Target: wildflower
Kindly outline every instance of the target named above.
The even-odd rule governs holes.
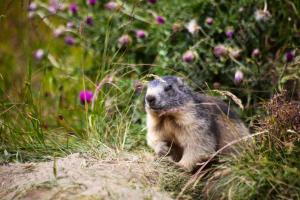
[[[234,29],[232,27],[228,27],[227,26],[226,31],[225,33],[228,38],[232,38],[234,33]]]
[[[69,9],[71,13],[75,15],[76,14],[78,13],[78,7],[76,3],[72,3],[69,5]]]
[[[156,17],[156,21],[158,24],[162,24],[161,25],[165,23],[165,20],[163,16],[158,16]]]
[[[34,56],[36,60],[41,60],[44,56],[44,50],[43,49],[39,49],[35,51]]]
[[[57,1],[59,0],[49,0],[49,4],[48,11],[53,14],[56,14],[58,10],[63,8],[62,4],[59,2]]]
[[[37,8],[37,4],[35,2],[31,2],[29,5],[28,10],[31,11],[35,11]]]
[[[65,30],[64,26],[60,26],[54,30],[53,33],[54,37],[60,37],[63,33]]]
[[[90,103],[92,102],[93,96],[93,92],[88,90],[84,90],[80,92],[79,96],[81,104]]]
[[[285,58],[286,62],[292,62],[293,61],[295,56],[294,53],[295,52],[289,51],[287,53],[286,51]]]
[[[154,4],[158,1],[156,0],[148,0],[148,3],[153,4]]]
[[[118,39],[118,44],[119,48],[123,47],[127,47],[130,46],[131,42],[132,44],[132,38],[127,34],[123,35]]]
[[[66,36],[64,41],[65,41],[66,44],[71,46],[72,45],[76,44],[75,43],[75,38],[71,36]]]
[[[235,72],[234,79],[235,86],[236,85],[240,85],[243,81],[244,75],[242,71],[238,70]]]
[[[222,57],[226,55],[227,55],[228,51],[226,47],[224,45],[220,44],[214,47],[214,55],[217,57]]]
[[[255,16],[255,20],[259,22],[261,21],[265,22],[267,21],[272,17],[269,11],[267,10],[256,10],[254,16]]]
[[[209,17],[207,17],[205,21],[207,25],[212,25],[214,21],[213,18]]]
[[[193,35],[195,35],[199,32],[200,26],[198,25],[196,20],[194,19],[190,21],[186,26],[187,30]]]
[[[105,4],[105,8],[109,10],[113,10],[117,9],[119,5],[117,5],[119,4],[113,1],[111,1]]]
[[[72,22],[67,22],[66,26],[68,27],[66,28],[70,28],[70,29],[74,27],[74,23]]]
[[[137,30],[136,33],[136,37],[140,39],[144,39],[147,35],[147,33],[143,30]]]
[[[197,53],[195,51],[189,50],[187,51],[183,54],[182,59],[184,62],[189,63],[193,62],[196,58],[197,57]]]
[[[55,7],[51,6],[50,7],[49,5],[48,10],[51,14],[56,14],[57,13],[57,9]]]
[[[251,54],[252,57],[258,57],[260,54],[260,50],[257,48],[253,50]]]
[[[87,25],[92,26],[93,24],[93,18],[90,16],[89,15],[86,19],[86,21],[85,21]]]
[[[96,4],[97,0],[87,0],[87,3],[92,6],[94,6]]]

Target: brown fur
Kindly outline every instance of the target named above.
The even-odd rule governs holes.
[[[170,155],[179,165],[188,170],[192,170],[198,162],[203,162],[217,150],[232,141],[241,137],[249,134],[249,131],[239,119],[234,117],[227,117],[223,109],[228,108],[225,103],[217,99],[209,97],[207,97],[201,107],[197,106],[194,102],[190,102],[186,105],[161,115],[155,112],[150,109],[146,108],[147,114],[147,129],[148,127],[147,139],[148,145],[153,148],[156,153],[160,156],[165,156]],[[209,114],[199,116],[198,112],[209,112]],[[204,109],[199,111],[199,108],[206,108]]]

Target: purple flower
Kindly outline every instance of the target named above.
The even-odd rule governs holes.
[[[187,63],[190,63],[194,61],[196,57],[196,53],[193,51],[189,50],[185,52],[182,57],[182,60]]]
[[[289,52],[286,52],[285,56],[286,62],[292,62],[293,61],[295,56],[293,52],[291,51],[287,51]]]
[[[68,45],[74,45],[75,43],[75,38],[71,36],[66,36],[65,39],[65,43]]]
[[[243,81],[244,75],[242,71],[238,70],[235,72],[234,79],[235,86],[236,85],[240,85]]]
[[[105,4],[105,8],[109,10],[113,10],[117,9],[118,5],[119,4],[113,1],[111,1]]]
[[[35,11],[37,8],[37,4],[35,2],[31,2],[28,8],[29,11]]]
[[[156,18],[156,22],[159,24],[164,24],[165,22],[165,21],[164,17],[160,16],[157,16]]]
[[[96,4],[97,0],[87,0],[87,3],[92,6],[94,6]]]
[[[217,57],[222,57],[226,55],[227,55],[228,51],[226,47],[224,45],[220,44],[214,47],[214,55]]]
[[[92,26],[93,24],[93,18],[90,16],[89,15],[86,19],[86,21],[85,21],[87,25]]]
[[[66,26],[68,27],[66,28],[73,28],[74,27],[74,23],[72,22],[67,22]]]
[[[78,7],[76,3],[72,3],[69,5],[69,9],[72,14],[77,14],[78,10]]]
[[[207,17],[205,21],[207,25],[212,25],[214,21],[213,18],[209,17]]]
[[[258,57],[260,54],[260,50],[257,48],[256,48],[252,51],[251,56],[254,57]]]
[[[228,29],[227,27],[225,33],[228,38],[232,38],[234,33],[234,29],[232,27],[228,27]]]
[[[155,4],[157,1],[158,0],[148,0],[148,3]]]
[[[93,92],[88,90],[84,90],[80,92],[79,96],[81,104],[90,103],[92,102],[93,98]]]
[[[147,33],[143,30],[136,30],[136,37],[140,39],[144,39],[146,37]]]
[[[48,11],[53,14],[56,14],[58,10],[63,8],[63,6],[57,1],[59,0],[49,0],[49,4]]]
[[[48,10],[51,14],[56,14],[57,13],[57,9],[55,7],[51,6],[50,7],[49,5]]]
[[[35,51],[34,56],[36,60],[41,60],[44,56],[44,50],[43,49],[39,49]]]
[[[118,44],[119,48],[124,47],[128,47],[132,42],[132,41],[131,37],[127,34],[123,35],[118,39]]]

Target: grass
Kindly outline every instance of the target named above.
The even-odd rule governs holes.
[[[125,56],[126,50],[115,50],[111,43],[111,33],[109,28],[113,22],[105,22],[106,30],[103,40],[104,48],[98,55],[102,61],[93,61],[94,52],[75,47],[66,49],[62,44],[52,44],[51,39],[46,39],[51,35],[47,26],[38,24],[39,33],[45,36],[37,40],[31,39],[35,35],[31,30],[37,26],[23,19],[27,17],[26,11],[27,0],[24,4],[20,3],[15,4],[15,11],[9,10],[6,16],[2,17],[3,10],[7,9],[7,4],[1,3],[0,21],[4,29],[0,34],[1,45],[0,92],[0,163],[48,160],[58,156],[63,156],[76,152],[89,152],[94,156],[100,159],[113,153],[128,152],[142,153],[150,151],[146,144],[145,137],[145,116],[143,105],[143,97],[134,87],[132,80],[147,80],[149,68],[155,65],[131,64],[132,59]],[[300,165],[298,157],[300,152],[299,135],[299,129],[295,129],[296,122],[283,113],[289,112],[293,119],[299,119],[296,114],[291,114],[290,110],[299,111],[299,107],[290,107],[281,103],[276,110],[282,113],[276,113],[269,109],[272,105],[265,108],[270,113],[261,113],[261,110],[247,115],[250,122],[260,122],[261,130],[267,133],[255,137],[256,147],[245,151],[239,157],[221,158],[222,162],[215,164],[197,177],[197,184],[190,186],[183,192],[181,197],[185,199],[198,199],[206,196],[212,199],[300,199]],[[174,197],[178,197],[182,190],[193,177],[170,164],[163,162],[157,165],[164,170],[159,178],[160,188],[171,193]],[[89,104],[81,105],[78,99],[78,94],[80,90],[92,88],[97,97],[97,101],[93,105]],[[48,54],[47,61],[36,62],[32,58],[32,51],[41,44],[46,46],[50,50],[57,50],[52,54]],[[12,19],[15,14],[24,26],[16,28],[12,33],[12,38],[8,37],[11,30],[8,24],[14,24]],[[157,67],[153,70],[161,74],[174,73],[174,68]],[[293,70],[290,74],[296,77],[295,81],[299,82],[297,69],[299,62],[285,70]],[[282,77],[280,88],[286,83],[288,75]],[[17,43],[16,50],[11,46],[11,42]],[[67,58],[62,62],[61,57]],[[282,120],[279,116],[285,116]],[[283,100],[288,103],[288,99]]]

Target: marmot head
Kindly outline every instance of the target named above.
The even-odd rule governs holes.
[[[187,103],[192,100],[192,92],[190,88],[186,85],[184,83],[181,79],[175,76],[166,76],[159,79],[156,79],[148,83],[147,90],[145,98],[146,109],[148,109],[154,112],[160,113],[165,112],[179,108]]]

